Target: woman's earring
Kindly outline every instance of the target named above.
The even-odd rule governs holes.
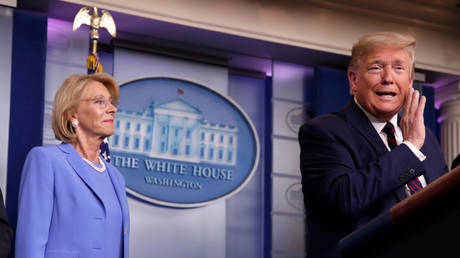
[[[77,127],[79,123],[78,120],[74,120],[72,121],[72,125],[75,129]]]

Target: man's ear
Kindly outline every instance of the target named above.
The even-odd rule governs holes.
[[[356,73],[352,71],[348,71],[348,74],[347,72],[350,88],[351,93],[354,94],[356,91],[357,77]]]

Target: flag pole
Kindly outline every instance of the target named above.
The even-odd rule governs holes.
[[[109,33],[112,37],[116,37],[116,27],[113,19],[111,15],[108,11],[102,10],[101,12],[101,16],[98,15],[98,7],[82,7],[78,12],[74,19],[73,27],[73,31],[77,30],[81,25],[86,25],[90,27],[90,48],[89,53],[87,57],[87,73],[89,74],[103,72],[103,68],[98,56],[97,51],[97,47],[98,41],[100,37],[99,32],[99,28],[105,28]],[[101,154],[107,162],[110,162],[110,154],[109,149],[108,140],[106,137],[101,144],[100,148]],[[89,13],[93,10],[92,14]]]

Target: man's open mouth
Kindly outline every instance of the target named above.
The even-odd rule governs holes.
[[[378,91],[375,93],[379,96],[389,96],[393,97],[396,96],[396,93],[394,92]]]

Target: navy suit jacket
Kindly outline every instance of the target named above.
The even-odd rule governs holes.
[[[405,191],[404,185],[411,180],[423,174],[428,184],[447,172],[447,167],[438,143],[434,135],[427,128],[425,142],[420,151],[426,155],[426,159],[422,163],[404,143],[389,152],[385,145],[367,117],[351,98],[347,105],[340,111],[320,116],[310,120],[302,126],[299,132],[299,141],[301,150],[300,161],[307,225],[307,257],[340,257],[338,249],[338,243],[340,239],[353,231],[407,197]]]
[[[25,162],[22,174],[19,195],[18,220],[17,224],[15,258],[75,258],[79,257],[92,258],[104,257],[103,253],[104,240],[107,235],[115,233],[114,229],[106,226],[106,209],[107,201],[100,197],[101,188],[91,180],[90,173],[97,173],[88,166],[71,144],[66,143],[55,146],[47,146],[35,147],[29,152]],[[129,250],[129,218],[128,207],[123,176],[110,163],[105,163],[107,172],[111,179],[121,208],[123,233],[122,240],[122,257],[127,258]]]
[[[8,222],[6,210],[4,205],[2,192],[0,189],[0,257],[7,257],[10,251],[13,234],[13,232]]]

